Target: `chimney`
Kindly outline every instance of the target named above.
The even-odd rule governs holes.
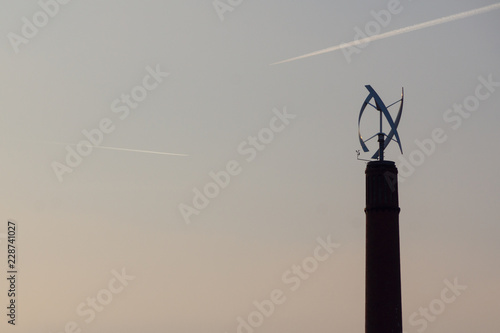
[[[366,206],[365,210],[366,218],[366,270],[365,309],[365,333],[402,333],[402,328],[401,282],[400,263],[399,226],[399,214],[400,210],[398,200],[397,175],[397,169],[394,162],[390,161],[379,160],[368,162],[366,169]]]

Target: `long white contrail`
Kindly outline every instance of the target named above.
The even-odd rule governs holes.
[[[154,154],[163,155],[182,156],[188,156],[190,155],[178,153],[172,153],[162,152],[143,150],[139,150],[123,148],[112,147],[100,146],[91,146],[97,148],[114,150],[125,151],[135,152],[144,153]]]
[[[183,156],[190,156],[187,154],[176,153],[162,152],[145,150],[141,150],[124,148],[113,147],[101,146],[96,146],[92,145],[91,147],[94,148],[105,149],[121,151],[125,151],[143,153],[162,155]],[[49,144],[53,144],[69,146],[76,146],[76,144],[67,143],[55,142],[43,142]]]
[[[275,65],[293,61],[310,57],[351,47],[377,40],[383,39],[394,36],[426,28],[445,23],[481,14],[495,10],[500,9],[500,3],[495,4],[464,12],[421,23],[380,34],[331,47],[292,58],[270,64],[271,65]]]

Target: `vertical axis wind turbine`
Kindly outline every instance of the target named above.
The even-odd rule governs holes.
[[[369,84],[365,86],[370,93],[365,100],[361,108],[358,120],[358,134],[360,143],[364,152],[368,152],[369,150],[365,143],[378,135],[379,148],[375,154],[370,158],[375,159],[384,160],[384,150],[392,140],[398,143],[402,155],[403,153],[401,142],[397,130],[401,117],[404,100],[404,87],[402,90],[401,99],[386,107],[384,103],[375,91]],[[367,105],[369,105],[376,109],[380,113],[379,118],[379,123],[380,129],[378,133],[363,141],[360,130],[361,119]],[[395,121],[394,122],[388,110],[389,107],[400,102],[400,107]],[[383,131],[383,122],[382,115],[384,115],[391,128],[391,130],[387,136]],[[375,99],[375,105],[370,103],[371,99]],[[393,139],[394,135],[396,139]]]

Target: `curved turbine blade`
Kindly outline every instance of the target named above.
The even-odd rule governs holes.
[[[381,112],[383,113],[385,117],[391,128],[391,131],[394,131],[393,135],[395,135],[398,142],[400,145],[400,141],[398,133],[396,127],[392,118],[385,105],[379,96],[371,86],[364,86],[368,89],[375,100],[376,104]],[[377,150],[377,152],[371,157],[374,158],[378,158],[379,154],[379,150]],[[384,143],[385,148],[390,140],[386,140]]]
[[[372,96],[370,93],[366,98],[361,108],[358,120],[358,131],[359,141],[362,148],[364,152],[368,152],[369,150],[362,138],[360,131],[360,123],[362,115],[365,109],[372,97]],[[368,85],[364,87],[370,87],[371,89],[371,86]]]
[[[404,102],[404,88],[402,88],[402,91],[400,107],[395,122],[394,120],[395,128],[396,129],[391,129],[391,130],[386,139],[384,144],[384,148],[387,147],[387,146],[396,132],[398,126],[400,121]],[[397,141],[401,152],[402,155],[403,153],[402,147],[401,143],[398,137]]]

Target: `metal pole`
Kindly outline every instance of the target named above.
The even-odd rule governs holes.
[[[384,161],[384,135],[381,131],[378,135],[379,149],[379,161]]]

